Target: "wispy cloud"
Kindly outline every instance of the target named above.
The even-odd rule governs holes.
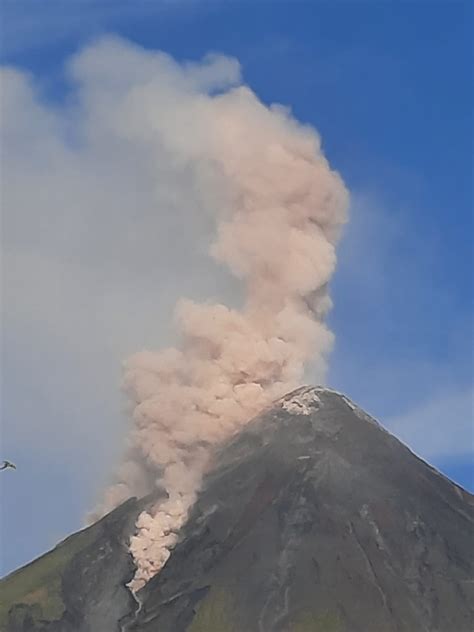
[[[456,389],[440,384],[436,385],[436,393],[434,397],[413,408],[407,410],[399,416],[387,419],[386,426],[402,440],[409,445],[412,450],[424,457],[430,459],[436,458],[472,456],[474,452],[474,387],[463,389]]]
[[[231,85],[239,81],[239,64],[231,58],[213,56],[196,65],[184,65],[179,72],[172,59],[161,53],[144,56],[143,64],[126,66],[135,49],[114,38],[106,38],[102,57],[86,50],[71,63],[68,76],[75,76],[75,106],[50,107],[38,101],[35,84],[26,74],[9,68],[2,71],[2,107],[1,129],[6,159],[2,163],[2,257],[4,398],[2,404],[5,425],[2,439],[13,461],[15,446],[27,444],[61,460],[69,459],[78,477],[93,485],[91,471],[82,469],[83,458],[100,455],[102,475],[120,442],[125,423],[121,414],[118,394],[121,361],[134,351],[169,343],[174,305],[180,296],[214,298],[217,293],[233,301],[235,285],[206,255],[211,236],[209,208],[219,200],[206,200],[187,164],[177,164],[164,145],[150,145],[148,138],[133,139],[133,116],[107,109],[93,86],[98,60],[111,66],[101,70],[111,83],[102,92],[114,104],[114,86],[127,74],[132,83],[140,69],[152,75],[154,64],[171,83],[187,73],[199,84]],[[175,101],[167,102],[164,95],[163,116],[168,112],[171,131]],[[177,126],[172,132],[179,140],[185,132]],[[90,81],[79,78],[82,72]]]
[[[471,325],[464,309],[459,309],[459,298],[449,284],[442,284],[438,276],[443,268],[443,249],[438,236],[432,234],[429,222],[414,205],[409,209],[386,202],[383,193],[369,194],[354,193],[351,217],[346,236],[340,248],[340,259],[333,292],[336,307],[333,316],[333,326],[338,335],[330,369],[332,385],[345,391],[395,433],[423,458],[451,457],[472,453],[472,363],[469,348],[472,337]],[[452,275],[462,272],[453,268]]]
[[[84,38],[90,39],[103,33],[116,30],[121,24],[147,22],[151,17],[171,15],[174,11],[189,10],[197,5],[198,0],[135,0],[131,2],[110,2],[106,0],[84,0],[78,1],[48,0],[44,2],[33,0],[6,0],[2,3],[1,14],[2,43],[1,48],[3,57],[7,57],[33,50],[39,47],[46,48],[61,42]]]

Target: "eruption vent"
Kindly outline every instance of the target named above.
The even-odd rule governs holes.
[[[159,63],[152,81],[136,79],[123,93],[118,111],[134,111],[136,124],[129,133],[149,138],[152,149],[155,141],[169,150],[170,161],[193,170],[199,190],[215,207],[218,199],[220,207],[215,218],[216,228],[210,255],[242,281],[245,298],[239,311],[220,304],[199,304],[183,299],[175,309],[181,344],[175,349],[139,352],[126,363],[125,388],[133,403],[134,411],[127,452],[117,474],[116,483],[107,490],[101,511],[107,511],[128,497],[150,491],[150,482],[166,489],[167,497],[150,512],[141,514],[130,547],[138,568],[132,587],[138,589],[163,567],[192,505],[213,446],[229,437],[266,405],[302,383],[305,368],[310,364],[313,378],[322,380],[333,337],[323,322],[331,303],[327,288],[336,264],[335,246],[346,215],[348,196],[340,177],[331,170],[321,152],[318,136],[310,127],[300,125],[280,106],[265,107],[247,86],[225,85],[237,81],[234,67],[232,80],[219,78],[219,92],[209,80],[210,72],[226,75],[230,61],[212,57],[191,73],[188,67],[173,66],[173,79],[182,92],[165,117]],[[169,80],[171,63],[168,59],[165,79]]]

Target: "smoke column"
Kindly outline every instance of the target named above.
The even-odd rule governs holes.
[[[173,68],[173,82],[180,87],[182,99],[163,112],[163,79],[158,68],[155,82],[146,81],[128,90],[121,106],[128,120],[136,121],[126,132],[135,137],[148,137],[168,149],[170,160],[193,171],[197,189],[215,212],[215,236],[209,253],[218,264],[226,266],[241,281],[245,296],[240,310],[232,309],[222,304],[198,304],[184,299],[176,306],[176,325],[180,336],[177,348],[137,353],[126,362],[124,384],[134,409],[126,454],[117,472],[116,481],[107,491],[100,512],[105,512],[132,495],[142,495],[151,490],[150,481],[166,491],[165,499],[137,519],[137,534],[131,539],[130,548],[138,568],[132,586],[136,591],[163,567],[193,504],[213,446],[231,436],[266,405],[302,383],[305,369],[310,367],[312,378],[322,382],[333,336],[323,322],[331,304],[327,288],[336,264],[335,246],[346,216],[348,196],[340,177],[331,170],[321,151],[318,135],[311,128],[298,124],[287,110],[279,106],[265,107],[248,87],[223,85],[236,81],[220,78],[220,89],[209,85],[210,66],[225,76],[222,58],[211,58],[190,80],[189,68]],[[166,79],[169,83],[171,63],[168,59]]]

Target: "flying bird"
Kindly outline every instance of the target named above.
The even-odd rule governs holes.
[[[16,466],[12,463],[6,460],[4,460],[0,466],[0,470],[4,470],[8,468],[16,469]]]

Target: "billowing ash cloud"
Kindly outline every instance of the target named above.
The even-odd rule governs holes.
[[[322,380],[332,336],[323,322],[330,304],[327,287],[336,263],[335,245],[346,214],[347,194],[339,177],[331,170],[321,152],[317,136],[311,129],[299,125],[283,107],[265,107],[245,85],[212,94],[213,85],[198,85],[183,67],[176,71],[186,91],[166,118],[160,116],[161,93],[159,68],[149,79],[124,88],[122,106],[136,112],[135,135],[149,135],[152,149],[154,137],[168,146],[172,159],[188,165],[207,196],[213,196],[215,188],[221,204],[215,216],[216,234],[210,254],[243,281],[246,297],[240,311],[218,304],[197,304],[183,299],[176,308],[176,321],[182,338],[178,349],[138,353],[126,363],[125,386],[134,404],[130,446],[120,471],[119,482],[106,492],[106,509],[132,494],[143,493],[151,472],[169,496],[150,513],[143,513],[137,522],[138,530],[130,545],[139,569],[133,585],[137,588],[161,569],[193,502],[211,447],[234,433],[269,402],[301,383],[306,364],[311,363]]]
[[[248,87],[240,84],[238,63],[220,56],[210,56],[198,64],[178,64],[162,53],[149,53],[109,38],[81,53],[72,64],[73,77],[85,86],[82,106],[94,119],[95,137],[87,141],[100,143],[101,133],[117,139],[117,148],[140,146],[150,171],[188,174],[201,207],[206,209],[215,225],[209,255],[242,282],[243,298],[239,309],[212,303],[199,304],[183,298],[176,307],[176,326],[180,337],[176,348],[136,353],[126,364],[124,384],[134,407],[126,452],[117,470],[115,482],[106,492],[97,514],[107,511],[131,495],[144,495],[157,485],[165,489],[167,498],[137,520],[138,530],[130,545],[138,568],[133,587],[138,588],[162,568],[194,501],[213,446],[231,436],[256,413],[273,400],[302,383],[305,368],[310,366],[314,377],[322,382],[333,337],[323,321],[331,304],[327,288],[336,264],[335,246],[346,215],[348,196],[340,177],[330,169],[321,151],[318,136],[311,128],[298,124],[283,106],[265,107]],[[159,204],[148,212],[160,214]]]

